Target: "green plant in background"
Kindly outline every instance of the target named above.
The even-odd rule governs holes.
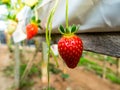
[[[41,69],[39,69],[37,65],[33,65],[32,68],[31,68],[28,76],[31,76],[36,75],[40,77],[41,77]],[[20,68],[20,76],[22,76],[27,65],[26,64],[22,64]]]
[[[40,70],[37,66],[39,65],[33,65],[31,69],[30,68],[30,73],[29,71],[28,77],[27,77],[23,80],[20,82],[20,90],[25,90],[21,88],[29,88],[33,86],[35,82],[31,79],[32,76],[36,76],[40,78],[41,78],[41,68]],[[8,77],[13,77],[14,75],[14,66],[12,65],[9,66],[4,69],[4,75]],[[20,75],[21,77],[27,65],[25,64],[21,64],[20,67]]]
[[[58,69],[54,64],[50,63],[49,64],[49,71],[53,73],[53,74],[57,74],[62,73],[62,70]]]
[[[32,79],[28,78],[24,80],[21,81],[23,82],[20,82],[20,90],[30,90],[30,89],[35,83]]]
[[[79,64],[77,65],[80,66],[85,66],[86,69],[92,71],[94,71],[97,75],[102,76],[103,71],[103,67],[96,63],[89,60],[84,57],[83,56],[80,60]],[[111,69],[107,68],[106,69],[106,78],[111,81],[115,83],[120,84],[120,77],[117,76],[116,73],[114,73]]]
[[[49,66],[49,71],[53,73],[54,74],[60,74],[61,78],[64,79],[64,80],[69,78],[69,74],[65,73],[54,65],[55,64],[50,63]]]
[[[30,89],[35,83],[33,79],[32,78],[32,77],[36,76],[34,77],[41,78],[41,74],[42,76],[41,72],[41,68],[37,66],[39,66],[39,64],[34,64],[31,68],[29,74],[28,72],[28,77],[24,78],[20,83],[20,90],[30,90]],[[49,63],[49,70],[51,73],[57,75],[55,74],[60,74],[63,79],[66,79],[70,76],[68,74],[64,74],[63,71],[56,67],[57,66],[51,63]],[[4,75],[8,77],[14,77],[14,66],[12,65],[9,66],[4,69]],[[28,64],[21,64],[20,67],[20,78],[22,76],[27,65]],[[50,90],[55,90],[55,88],[51,87],[50,86]],[[15,89],[14,88],[14,86],[10,88],[13,88],[11,90]],[[42,89],[45,90],[47,89]]]
[[[69,74],[63,73],[62,72],[61,77],[64,79],[68,79],[69,78]]]
[[[10,77],[14,77],[14,66],[12,65],[8,66],[7,67],[3,69],[4,75],[8,77],[9,76]]]
[[[53,87],[49,87],[49,90],[57,90]],[[47,90],[46,87],[41,90]]]
[[[105,60],[111,64],[117,64],[117,62],[115,58],[110,56],[106,56],[106,58],[103,56],[105,55],[97,54],[93,52],[84,51],[84,54],[82,55],[87,55],[101,61],[104,61],[104,59],[107,59]]]

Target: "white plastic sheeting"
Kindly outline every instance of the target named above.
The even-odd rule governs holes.
[[[120,0],[69,0],[69,23],[70,25],[74,24],[78,24],[80,25],[80,29],[79,29],[78,33],[89,32],[103,32],[116,31],[120,31],[119,26],[120,28],[120,10],[119,12],[120,6]],[[64,26],[65,24],[65,0],[59,0],[59,3],[56,11],[54,16],[53,23],[53,33],[59,33],[58,30],[59,25],[63,24]],[[39,15],[42,21],[42,25],[46,26],[47,18],[49,16],[49,12],[51,9],[55,0],[43,0],[43,2],[40,7],[39,5],[38,11]],[[29,10],[31,9],[26,6],[25,6],[18,16],[18,20],[21,22],[24,22],[25,24],[19,24],[22,25],[24,26],[21,26],[20,25],[22,32],[25,32],[24,28],[22,27],[25,26],[25,25],[27,21],[26,21],[29,16],[31,11]],[[17,36],[19,33],[20,29],[19,28],[19,32],[18,29],[14,32],[13,37],[15,41],[15,42],[19,42],[26,38],[25,33],[21,34],[18,38]],[[42,30],[41,33],[43,32]],[[24,35],[24,39],[23,37]]]
[[[3,21],[3,20],[5,17],[6,15],[7,17],[8,11],[5,5],[0,5],[0,31],[1,31],[5,30],[7,26],[7,22]]]
[[[7,27],[7,22],[4,21],[0,21],[0,31],[4,31]]]
[[[69,0],[69,23],[72,24],[79,24],[81,25],[79,31],[80,32],[96,32],[113,31],[120,31],[118,28],[120,25],[120,11],[119,13],[120,5],[120,0]],[[59,5],[54,16],[53,25],[53,32],[57,33],[58,31],[57,29],[60,24],[65,24],[65,0],[59,0]],[[43,10],[40,13],[40,17],[42,16],[42,19],[44,19],[47,17],[43,15],[41,14],[43,13],[44,15],[47,9],[47,13],[45,14],[48,14],[48,9],[45,8],[49,6],[48,5],[44,5],[46,6],[42,7]],[[49,0],[44,0],[44,2],[47,1],[51,1]],[[56,0],[51,0],[54,1]]]
[[[30,7],[26,6],[17,14],[18,24],[16,30],[13,34],[13,36],[12,34],[14,42],[19,42],[27,38],[27,35],[25,34],[26,32],[25,28],[26,30],[26,24],[28,23],[29,19],[30,16],[32,11],[31,11]]]

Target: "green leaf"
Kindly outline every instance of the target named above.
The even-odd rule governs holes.
[[[68,27],[69,33],[71,33],[72,26],[70,26]]]
[[[74,33],[76,30],[76,26],[73,24],[71,28],[71,33]]]
[[[63,26],[61,24],[60,27],[58,29],[62,35],[63,34],[65,33],[65,30]]]
[[[42,30],[43,30],[43,27],[40,25],[37,26]]]
[[[77,25],[76,31],[74,32],[77,32],[79,30],[80,26],[81,25]]]
[[[37,23],[41,23],[41,21],[42,20],[38,19]]]
[[[65,28],[65,32],[68,33],[69,33],[69,29],[67,28]]]
[[[8,16],[6,17],[9,19],[15,20],[16,19],[16,15],[12,13],[9,12]]]
[[[69,74],[64,74],[64,73],[60,76],[65,79],[69,78]]]
[[[75,33],[79,30],[80,26],[80,25],[75,26],[74,24],[72,27],[72,30],[73,28],[72,33]]]
[[[32,20],[35,21],[35,16],[32,16]]]

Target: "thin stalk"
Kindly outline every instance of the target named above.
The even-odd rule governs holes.
[[[55,4],[51,11],[49,16],[48,19],[46,30],[46,41],[48,45],[48,61],[47,66],[48,80],[48,90],[50,90],[50,76],[49,69],[50,55],[50,48],[51,38],[52,24],[53,16],[55,12],[58,2],[58,0],[56,0]]]
[[[51,53],[55,61],[57,67],[59,67],[59,66],[56,56],[55,56],[53,51],[52,50],[51,48]]]
[[[66,27],[67,29],[69,25],[68,22],[68,0],[66,0]]]
[[[50,41],[49,43],[49,36],[48,38],[49,34],[49,26],[51,19],[52,13],[51,15],[52,11],[51,10],[51,12],[48,19],[46,30],[46,41],[49,46]]]
[[[34,10],[35,12],[35,20],[37,23],[38,19],[38,15],[36,6]]]
[[[50,76],[49,67],[50,57],[49,59],[50,55],[50,51],[48,51],[48,60],[47,67],[48,79],[48,90],[50,89]],[[50,50],[50,46],[48,49]]]
[[[50,79],[49,76],[50,78],[49,69],[49,62],[50,58],[49,60],[50,54],[50,46],[49,33],[49,25],[51,17],[51,14],[50,14],[47,25],[46,32],[46,41],[48,45],[48,57],[47,68],[48,80],[48,90],[49,90],[50,84]],[[52,14],[52,11],[51,12]]]
[[[50,14],[48,21],[47,27],[46,30],[46,41],[48,45],[48,57],[47,68],[48,80],[48,90],[50,89],[50,76],[49,69],[49,65],[50,57],[49,59],[50,55],[50,45],[49,32],[49,26],[50,20],[52,15]],[[52,11],[51,12],[52,14]]]

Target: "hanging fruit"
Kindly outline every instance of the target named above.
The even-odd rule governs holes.
[[[65,28],[61,25],[60,24],[59,30],[63,35],[59,41],[58,44],[58,50],[60,55],[69,68],[75,68],[77,65],[79,61],[82,54],[83,49],[83,45],[82,41],[79,37],[74,34],[75,33],[78,31],[79,27],[79,26],[74,25],[70,26],[68,24],[68,0],[66,0],[66,28]]]
[[[27,38],[28,40],[34,37],[38,32],[38,26],[36,24],[32,23],[31,23],[27,25],[26,28]]]
[[[42,29],[41,24],[40,26],[41,20],[34,16],[33,16],[30,21],[31,22],[26,25],[26,29],[27,39],[29,40],[33,38],[34,36],[38,34],[39,27],[41,29]],[[37,18],[37,19],[36,20],[36,18]]]
[[[59,40],[58,45],[58,50],[60,55],[65,62],[69,68],[75,68],[77,65],[79,61],[82,54],[83,49],[83,45],[82,41],[79,37],[74,34],[74,32],[78,30],[78,26],[77,28],[74,24],[71,28],[71,25],[70,27],[65,29],[61,26],[59,27],[61,28],[59,28],[63,35],[63,37]],[[68,32],[65,31],[70,31]]]

